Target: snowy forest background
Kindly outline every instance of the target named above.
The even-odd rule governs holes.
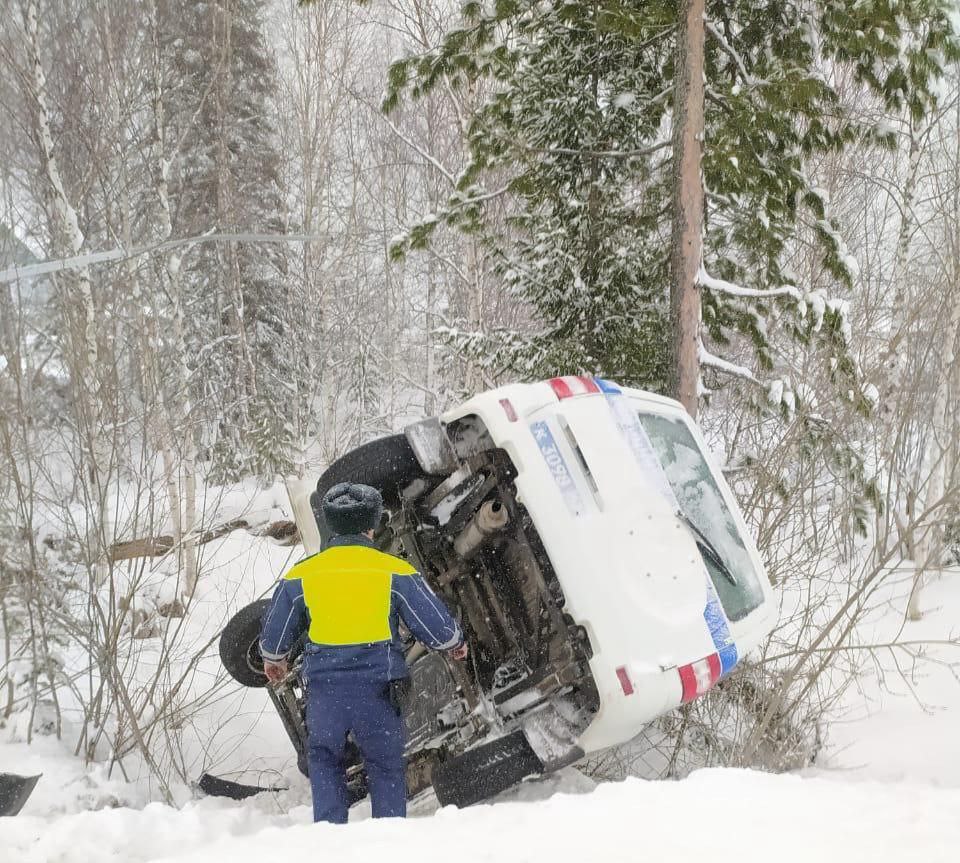
[[[228,613],[252,596],[240,588],[216,604],[204,590],[230,568],[220,539],[236,532],[284,550],[292,538],[282,484],[308,480],[346,450],[496,384],[583,372],[674,395],[676,318],[671,315],[671,253],[678,179],[673,156],[679,4],[672,2],[329,0],[300,6],[286,0],[8,0],[0,36],[0,735],[23,742],[55,734],[81,758],[149,779],[163,798],[224,756],[215,726],[192,722],[230,689],[209,659]],[[903,634],[924,612],[924,585],[960,554],[960,356],[960,10],[948,0],[772,0],[706,3],[703,240],[698,418],[732,482],[784,603],[781,623],[766,650],[732,681],[649,732],[642,745],[591,765],[598,776],[641,770],[674,776],[698,762],[793,768],[816,761],[838,705],[863,668],[889,654],[905,681],[927,660],[956,670],[957,652],[930,656],[931,642]],[[889,599],[888,583],[907,584],[894,628],[867,636],[860,624]],[[268,585],[285,558],[273,556],[259,580]],[[68,259],[47,273],[32,265]]]

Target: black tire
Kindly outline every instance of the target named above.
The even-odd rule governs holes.
[[[228,622],[221,635],[219,643],[219,651],[222,664],[233,679],[245,686],[255,688],[261,688],[267,686],[267,679],[263,671],[263,659],[260,652],[259,643],[263,615],[270,603],[270,599],[262,599],[248,605],[238,611]]]
[[[462,808],[489,798],[509,789],[527,777],[543,773],[543,764],[533,751],[522,731],[519,730],[469,751],[437,766],[433,771],[432,783],[440,805],[453,805]]]
[[[413,481],[426,476],[404,434],[397,434],[371,441],[345,454],[331,464],[318,480],[316,490],[311,496],[310,501],[322,535],[325,539],[331,534],[323,519],[320,503],[327,490],[341,482],[351,482],[369,485],[379,490],[383,496],[385,507],[394,508],[400,501],[400,492]]]

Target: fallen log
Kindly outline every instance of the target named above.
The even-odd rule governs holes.
[[[244,530],[253,535],[268,537],[280,544],[286,546],[294,545],[300,542],[299,531],[294,521],[282,520],[251,526],[246,520],[240,519],[221,524],[194,536],[196,544],[201,545],[222,537],[236,530]],[[110,548],[107,555],[110,562],[116,562],[144,557],[162,557],[174,549],[174,538],[168,534],[159,536],[145,537],[114,543]]]

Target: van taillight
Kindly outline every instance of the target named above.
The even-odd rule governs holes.
[[[600,388],[592,377],[585,376],[564,376],[548,380],[550,385],[559,400],[581,395],[600,393]]]
[[[721,675],[721,663],[719,654],[715,653],[697,662],[683,666],[678,669],[682,685],[682,702],[686,703],[706,693],[719,679]]]
[[[634,692],[634,688],[626,667],[622,666],[616,669],[616,674],[622,689],[625,696],[631,696]]]
[[[504,398],[499,400],[500,405],[504,411],[507,417],[510,422],[516,422],[518,418],[515,410],[509,399]]]

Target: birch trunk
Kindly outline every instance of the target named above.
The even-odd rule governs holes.
[[[483,328],[483,282],[478,241],[471,237],[465,239],[465,272],[468,281],[467,294],[468,327],[471,332],[481,332]],[[472,358],[468,357],[466,365],[465,385],[469,393],[478,392],[485,388],[481,366]]]
[[[180,568],[183,575],[181,596],[185,605],[194,593],[199,575],[196,548],[196,448],[193,422],[192,383],[188,362],[183,313],[183,301],[179,252],[171,251],[164,255],[160,272],[165,294],[171,298],[172,341],[174,380],[173,395],[167,397],[162,380],[157,387],[164,400],[161,417],[164,424],[161,449],[175,545],[178,550]],[[154,147],[151,157],[154,173],[154,191],[157,207],[156,232],[160,243],[172,237],[172,219],[168,180],[173,154],[169,156],[164,115],[164,90],[159,38],[160,30],[159,9],[153,4],[153,101]]]
[[[900,399],[905,361],[902,343],[906,336],[914,300],[907,274],[912,233],[915,227],[914,206],[923,150],[921,140],[925,132],[917,129],[912,118],[908,122],[909,147],[907,169],[900,205],[901,217],[891,275],[893,294],[887,339],[879,365],[880,414],[892,420]],[[905,480],[905,473],[897,463],[896,448],[898,434],[895,423],[882,438],[878,462],[887,470],[885,497],[888,509],[896,513],[898,509],[897,489],[907,486],[908,493],[916,493]],[[916,538],[910,534],[916,521],[908,515],[904,518],[895,518],[899,542],[906,548],[915,546]],[[878,511],[876,515],[876,535],[874,543],[874,560],[879,560],[885,553],[888,543],[888,532],[882,519],[882,514]]]
[[[87,515],[85,524],[89,564],[99,569],[102,553],[112,542],[112,527],[107,498],[111,449],[103,431],[107,424],[99,378],[101,360],[97,335],[99,323],[93,289],[87,267],[79,267],[73,275],[64,275],[55,280],[58,311],[65,325],[69,347],[68,357],[75,394],[75,410],[78,415],[85,486],[89,491],[93,511]],[[51,234],[55,256],[74,256],[80,254],[85,241],[76,210],[69,199],[59,166],[52,131],[52,116],[48,102],[46,77],[40,55],[38,5],[36,0],[27,0],[22,8],[28,60],[31,67],[28,83],[34,105],[37,140],[46,190],[52,209]]]
[[[952,304],[949,322],[945,335],[947,346],[938,380],[930,426],[924,449],[921,471],[921,483],[926,476],[926,482],[917,504],[917,513],[929,513],[929,518],[923,526],[923,532],[915,547],[913,584],[908,607],[908,618],[917,621],[922,617],[919,601],[926,572],[937,566],[942,544],[942,531],[940,526],[945,508],[943,502],[946,485],[946,473],[951,443],[950,383],[956,364],[955,344],[960,334],[960,301],[955,299]]]
[[[919,620],[922,616],[920,601],[925,574],[930,569],[938,566],[943,544],[942,522],[947,508],[944,501],[948,468],[952,470],[956,447],[956,424],[951,407],[953,384],[959,372],[956,353],[957,341],[960,336],[960,139],[957,139],[954,165],[957,172],[952,193],[952,207],[953,235],[948,242],[950,257],[950,307],[948,323],[944,333],[944,351],[941,355],[930,423],[925,443],[918,485],[917,513],[927,513],[922,534],[915,547],[913,583],[907,613],[910,620]]]

